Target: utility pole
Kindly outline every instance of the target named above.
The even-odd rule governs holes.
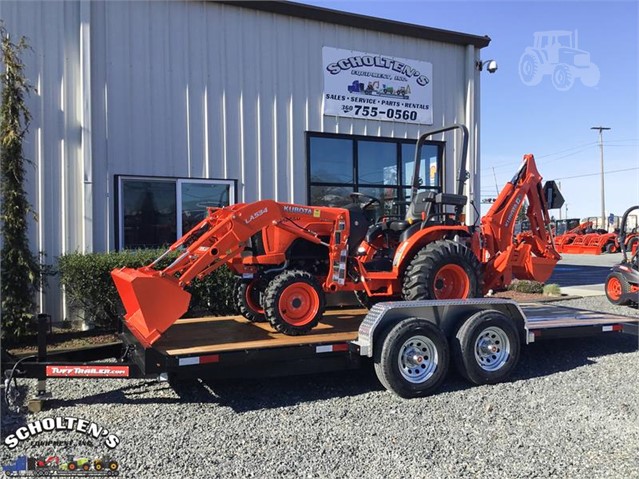
[[[595,127],[591,127],[592,130],[599,130],[600,161],[601,173],[601,214],[602,224],[601,228],[607,229],[606,217],[605,212],[605,205],[604,182],[604,164],[603,141],[603,137],[602,132],[605,130],[609,130],[612,128],[600,126]]]

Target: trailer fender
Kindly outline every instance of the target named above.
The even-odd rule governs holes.
[[[453,337],[462,322],[481,311],[490,310],[499,311],[514,321],[521,337],[525,338],[525,316],[517,303],[511,300],[498,298],[472,298],[470,299],[438,300],[402,301],[378,303],[371,309],[359,327],[358,340],[354,343],[359,346],[361,356],[373,357],[375,348],[380,346],[375,342],[383,333],[401,321],[410,318],[420,318],[431,322],[444,332],[447,338]]]

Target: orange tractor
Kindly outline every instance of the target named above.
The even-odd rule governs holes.
[[[619,234],[616,232],[610,233],[604,229],[593,229],[593,221],[586,221],[569,231],[561,235],[556,236],[555,241],[556,248],[559,253],[574,254],[589,254],[598,255],[604,253],[616,253],[622,250],[619,241]]]
[[[275,330],[290,335],[304,334],[312,329],[323,316],[326,294],[353,290],[364,305],[385,300],[447,299],[476,297],[508,285],[513,278],[546,281],[560,257],[554,247],[548,208],[559,208],[564,201],[552,181],[543,186],[532,155],[527,155],[513,179],[504,188],[479,226],[468,226],[463,223],[463,210],[468,200],[463,194],[467,173],[468,132],[464,125],[454,125],[425,133],[418,139],[414,167],[411,199],[405,219],[384,218],[372,225],[365,212],[379,199],[358,193],[352,193],[353,203],[345,208],[318,207],[283,203],[265,200],[209,210],[208,216],[169,248],[161,257],[146,267],[115,269],[112,276],[126,309],[125,320],[132,333],[146,346],[153,344],[188,309],[190,295],[183,289],[196,278],[202,278],[225,264],[237,275],[236,300],[239,311],[251,321],[268,320]],[[421,148],[428,137],[454,130],[461,134],[460,170],[455,194],[425,190],[419,185]],[[526,197],[529,205],[527,213],[532,229],[514,239],[514,224]],[[159,267],[160,261],[173,254],[178,255],[167,267]]]

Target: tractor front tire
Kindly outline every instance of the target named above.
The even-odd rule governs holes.
[[[311,274],[302,270],[290,270],[279,274],[269,283],[264,295],[264,302],[265,316],[276,331],[289,335],[304,335],[317,325],[325,310],[325,295],[317,279]]]
[[[402,292],[404,300],[453,299],[462,299],[481,296],[481,265],[472,251],[465,246],[450,240],[440,240],[429,244],[420,250],[407,267],[404,275]]]
[[[605,282],[605,292],[608,299],[612,304],[619,305],[624,305],[629,304],[627,300],[623,299],[630,291],[630,284],[623,275],[617,272],[610,273]]]
[[[234,288],[234,297],[237,310],[242,316],[252,322],[262,322],[266,321],[264,310],[261,304],[264,290],[266,286],[265,282],[261,279],[256,278],[248,282],[242,280],[238,280]]]

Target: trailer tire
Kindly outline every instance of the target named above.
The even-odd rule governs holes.
[[[411,261],[405,271],[402,288],[402,293],[405,300],[450,299],[462,299],[481,296],[481,264],[472,251],[462,244],[449,240],[440,240],[429,244],[422,248]]]
[[[375,348],[374,366],[377,377],[385,388],[404,398],[422,397],[433,393],[440,385],[447,375],[449,364],[449,347],[445,336],[441,330],[427,320],[415,318],[410,318],[401,321],[381,335],[377,340],[379,347]]]
[[[626,305],[629,303],[627,299],[623,299],[630,291],[630,284],[623,275],[617,272],[612,272],[607,276],[605,283],[605,292],[608,299],[612,304],[619,305]]]
[[[264,310],[261,304],[261,300],[266,284],[263,279],[256,278],[248,282],[241,280],[237,281],[234,288],[234,297],[237,310],[242,316],[252,322],[262,322],[266,321]]]
[[[94,464],[94,468],[96,471],[100,471],[103,470],[104,467],[102,462],[98,461],[97,460]]]
[[[290,270],[279,274],[269,283],[264,295],[264,302],[265,316],[276,331],[289,335],[304,335],[317,325],[324,312],[325,306],[325,295],[317,279],[311,274],[302,270]]]
[[[520,355],[520,339],[517,327],[508,317],[499,311],[487,310],[476,313],[463,322],[452,342],[453,357],[458,371],[471,382],[478,385],[499,383],[507,379],[517,365]]]

